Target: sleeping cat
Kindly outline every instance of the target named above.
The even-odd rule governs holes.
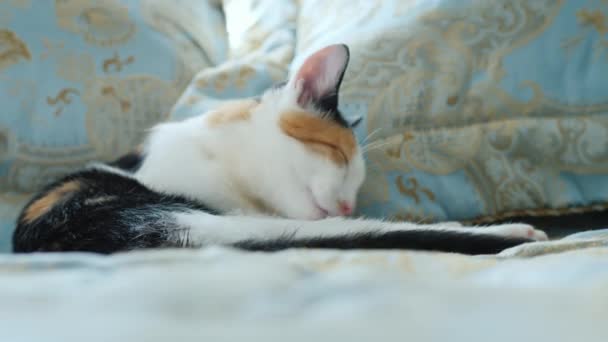
[[[349,249],[407,249],[432,250],[473,254],[490,254],[523,243],[547,238],[543,232],[521,223],[477,228],[447,224],[419,225],[411,223],[345,218],[354,212],[357,193],[364,179],[365,169],[361,146],[357,143],[352,128],[358,122],[350,122],[338,111],[338,91],[350,57],[346,45],[331,45],[311,55],[285,85],[268,90],[259,98],[233,101],[203,115],[179,122],[163,123],[152,129],[141,154],[127,156],[110,165],[95,165],[54,182],[32,199],[19,216],[13,242],[14,252],[60,251],[82,251],[109,253],[146,248],[179,247],[197,247],[216,244],[256,251],[274,251],[294,247]]]

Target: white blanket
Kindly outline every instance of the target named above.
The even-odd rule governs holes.
[[[451,254],[389,251],[385,252],[293,250],[274,254],[248,253],[218,248],[137,252],[106,257],[87,254],[0,256],[0,341],[157,341],[210,340],[297,341],[341,341],[347,339],[377,339],[401,341],[608,341],[608,251],[605,230],[560,241],[515,248],[497,257],[473,257]],[[550,253],[532,258],[512,256]]]

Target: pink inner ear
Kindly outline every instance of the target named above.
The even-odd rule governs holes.
[[[301,89],[298,98],[298,105],[305,106],[310,103],[318,100],[325,96],[329,95],[338,91],[339,83],[345,68],[348,61],[348,51],[345,45],[331,45],[318,51],[306,59],[296,74],[295,78],[296,82],[294,85],[300,85]]]

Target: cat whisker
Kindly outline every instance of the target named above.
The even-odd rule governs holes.
[[[372,137],[381,131],[381,128],[377,128],[370,133],[362,140],[361,144],[363,145],[367,144]]]
[[[387,141],[385,138],[384,140],[380,140],[366,143],[367,144],[363,144],[360,146],[364,149],[369,147],[370,146],[378,145],[379,144],[383,144],[387,142]]]
[[[394,142],[390,141],[382,141],[380,142],[379,142],[368,144],[362,147],[362,151],[364,152],[368,152],[376,150],[384,147],[390,145],[394,144]]]

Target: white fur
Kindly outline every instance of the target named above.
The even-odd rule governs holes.
[[[232,244],[250,239],[260,240],[275,239],[283,237],[303,238],[330,237],[374,231],[382,232],[412,230],[434,230],[473,233],[481,233],[507,237],[526,238],[537,240],[547,240],[545,233],[525,224],[510,224],[498,225],[481,229],[473,227],[459,227],[449,224],[418,225],[406,222],[392,222],[377,220],[349,219],[338,217],[312,221],[308,220],[295,220],[267,217],[219,216],[194,211],[190,212],[172,214],[180,226],[189,227],[189,241],[199,244]]]
[[[132,174],[125,171],[121,169],[104,164],[95,162],[94,163],[90,163],[87,167],[93,169],[97,169],[103,171],[113,173],[127,178],[131,178],[135,177]]]
[[[251,205],[250,198],[261,200],[272,211],[263,213],[301,219],[318,219],[325,215],[317,209],[318,204],[332,216],[339,215],[338,201],[346,201],[354,207],[358,190],[365,176],[364,160],[359,149],[350,163],[344,168],[313,153],[299,142],[283,133],[278,125],[281,113],[293,110],[304,110],[296,104],[297,88],[287,87],[266,93],[251,114],[250,120],[212,127],[206,115],[195,117],[181,122],[161,124],[153,129],[145,146],[146,159],[136,174],[136,178],[153,189],[170,193],[179,193],[197,199],[222,212],[237,210],[253,213],[260,213],[260,209]]]

